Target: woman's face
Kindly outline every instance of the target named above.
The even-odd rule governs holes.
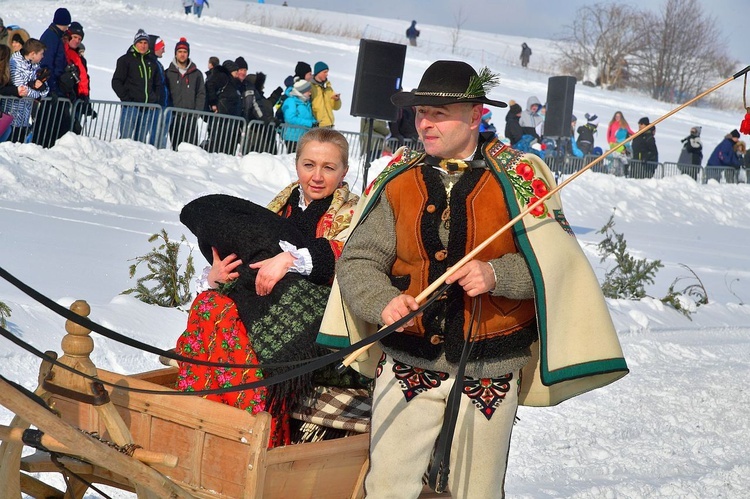
[[[310,141],[304,145],[296,164],[296,168],[300,185],[302,189],[306,205],[315,200],[323,199],[331,195],[342,182],[348,170],[341,157],[341,150],[335,144],[327,142]]]
[[[20,51],[23,46],[23,45],[17,42],[18,41],[13,41],[12,40],[11,45],[12,52],[16,52]]]
[[[622,114],[618,113],[616,113],[615,116],[615,121],[621,121],[622,119]]]

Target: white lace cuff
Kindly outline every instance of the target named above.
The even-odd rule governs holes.
[[[295,272],[304,275],[310,275],[313,269],[312,256],[307,248],[298,248],[286,241],[283,240],[278,243],[282,250],[290,253],[294,258],[293,266],[288,269],[288,272]]]
[[[202,274],[195,279],[196,289],[196,294],[199,294],[210,289],[212,289],[209,285],[208,280],[208,276],[212,266],[206,266],[203,270]]]

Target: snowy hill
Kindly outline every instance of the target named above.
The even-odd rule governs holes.
[[[507,496],[528,498],[673,497],[747,497],[750,492],[750,466],[745,455],[750,441],[750,424],[747,419],[750,343],[750,235],[750,187],[746,185],[697,184],[687,176],[656,180],[634,180],[587,172],[563,191],[566,214],[598,275],[603,275],[610,263],[600,263],[595,246],[603,237],[598,233],[616,207],[615,229],[625,234],[631,252],[639,258],[660,259],[665,266],[647,291],[654,297],[640,301],[608,300],[632,374],[613,385],[548,409],[521,408],[512,444],[507,483]],[[0,266],[66,307],[75,299],[86,299],[92,305],[92,318],[107,327],[162,348],[171,348],[185,325],[186,313],[146,305],[119,293],[135,284],[127,277],[130,260],[152,249],[146,238],[164,228],[174,240],[184,233],[194,247],[194,238],[177,220],[182,205],[203,192],[226,192],[264,204],[295,176],[292,157],[251,154],[241,158],[209,154],[185,143],[177,153],[123,140],[107,143],[67,134],[49,151],[33,145],[0,144]],[[344,106],[335,119],[342,130],[359,130],[359,119],[348,116],[357,58],[358,39],[250,25],[245,20],[259,19],[258,6],[237,0],[216,0],[201,19],[186,17],[175,0],[117,2],[82,0],[65,3],[84,28],[94,99],[115,99],[109,85],[115,59],[125,51],[139,27],[165,38],[168,58],[177,38],[187,36],[193,58],[203,70],[209,56],[246,58],[252,71],[261,70],[269,74],[268,86],[279,84],[299,60],[328,62],[333,86],[343,94]],[[546,61],[555,60],[552,43],[535,39],[531,70],[514,65],[519,37],[466,32],[467,43],[484,48],[493,58],[492,69],[501,73],[501,85],[491,97],[524,103],[531,94],[546,98]],[[0,299],[13,309],[8,329],[40,349],[58,349],[65,322],[5,282],[0,282]],[[707,153],[727,132],[738,126],[742,115],[695,106],[660,124],[657,138],[662,160],[676,160],[682,138],[694,124],[701,124]],[[672,108],[635,93],[612,92],[577,86],[574,114],[597,113],[605,123],[618,109],[634,124],[640,116],[658,117]],[[130,373],[158,367],[157,359],[95,335],[94,363],[103,368]],[[674,279],[691,275],[681,264],[690,266],[708,291],[709,304],[697,308],[689,318],[659,302]],[[42,0],[1,4],[5,23],[22,25],[38,38],[59,4]],[[403,21],[352,16],[332,18],[324,13],[267,5],[267,16],[320,16],[334,32],[338,23],[359,25],[362,30],[401,33]],[[0,344],[0,374],[34,389],[38,361],[4,340]],[[408,48],[404,87],[416,86],[424,69],[435,59],[447,57],[437,36],[423,47]],[[362,169],[352,166],[348,180],[358,192],[361,188]],[[481,52],[459,57],[479,67],[483,62]],[[13,415],[0,407],[0,424],[7,424]],[[501,126],[505,113],[496,109],[494,121]],[[369,178],[385,165],[378,159]],[[732,91],[741,92],[741,82],[733,82]],[[197,267],[205,265],[195,250]],[[112,497],[133,497],[115,491]]]

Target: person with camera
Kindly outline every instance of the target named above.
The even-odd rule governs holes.
[[[46,81],[49,76],[49,70],[45,68],[40,68],[39,64],[43,57],[45,50],[45,46],[40,40],[29,38],[21,50],[13,54],[10,59],[10,72],[12,83],[18,87],[27,87],[27,97],[34,99],[40,99],[48,95],[49,90]],[[9,112],[14,118],[11,124],[12,130],[10,138],[11,142],[26,142],[29,137],[33,101],[29,99],[14,101]]]
[[[76,106],[74,119],[72,124],[74,133],[78,134],[82,131],[81,117],[85,115],[93,115],[94,113],[89,103],[90,93],[90,83],[86,60],[80,53],[80,46],[84,37],[83,26],[78,22],[72,22],[63,38],[67,65],[58,82],[62,97],[66,97],[74,103],[79,100],[83,101],[83,105]]]

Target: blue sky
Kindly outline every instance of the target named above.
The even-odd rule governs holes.
[[[428,0],[286,0],[290,6],[303,7],[380,17],[387,17],[404,20],[406,28],[412,19],[425,24],[455,26],[459,11],[466,20],[462,26],[467,29],[538,38],[554,38],[564,26],[572,22],[576,11],[582,6],[598,3],[594,0]],[[746,64],[750,64],[750,55],[742,36],[745,32],[750,6],[749,0],[699,0],[704,12],[715,17],[727,42],[730,56]],[[649,6],[655,11],[661,7],[663,0],[650,1],[616,0],[620,2],[642,7]],[[265,0],[271,4],[281,4],[283,0]]]

